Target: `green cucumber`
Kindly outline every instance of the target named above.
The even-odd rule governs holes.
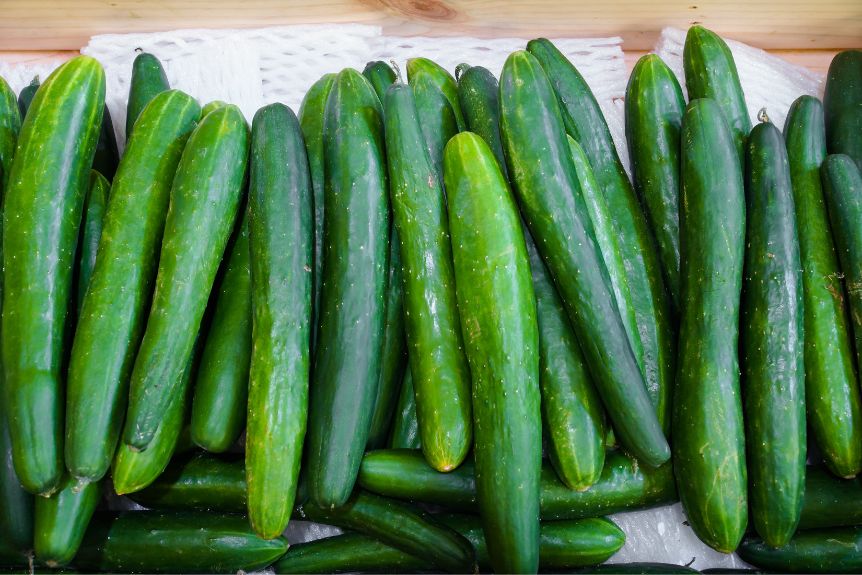
[[[229,105],[225,102],[220,100],[213,100],[204,105],[201,109],[201,118],[216,110],[223,107]]]
[[[0,533],[2,537],[0,544],[0,556],[5,552],[11,557],[15,555],[18,560],[25,561],[25,552],[32,550],[33,538],[33,497],[21,485],[15,472],[12,457],[12,447],[8,430],[8,416],[6,412],[4,394],[0,392]],[[0,388],[2,388],[2,379],[0,379]]]
[[[17,101],[21,120],[23,121],[35,95],[40,85],[40,80],[38,75],[36,75],[27,86],[24,87],[19,93]]]
[[[470,67],[462,63],[456,70],[458,76],[458,101],[464,118],[465,128],[483,138],[490,147],[505,177],[509,179],[504,156],[500,128],[499,88],[497,80],[489,70],[480,66]]]
[[[188,510],[211,511],[231,513],[244,513],[247,507],[245,468],[243,464],[243,457],[235,455],[217,456],[204,453],[199,453],[188,457],[174,458],[162,474],[147,487],[128,495],[130,499],[147,508],[162,510]]]
[[[394,83],[397,79],[396,74],[392,68],[386,62],[380,61],[372,61],[367,63],[362,73],[371,84],[382,106],[386,91],[390,85]]]
[[[263,569],[280,558],[288,548],[287,541],[281,537],[266,541],[253,534],[244,516],[193,512],[152,512],[133,511],[127,512],[97,514],[94,518],[75,561],[76,568],[87,572],[140,573],[233,573],[240,571],[250,572]]]
[[[375,538],[383,543],[427,561],[433,567],[456,573],[474,573],[474,553],[470,543],[455,531],[438,523],[430,516],[406,504],[357,490],[345,504],[335,509],[322,508],[310,503],[302,506],[301,515],[309,520],[357,531]]]
[[[399,82],[390,87],[385,97],[386,149],[393,215],[399,238],[404,296],[404,319],[422,448],[429,463],[440,471],[448,471],[457,467],[467,455],[472,443],[472,428],[470,404],[470,374],[459,322],[452,254],[442,181],[437,178],[422,138],[422,130],[412,88]]]
[[[199,118],[200,108],[192,97],[174,90],[158,95],[141,115],[137,133],[128,142],[113,183],[99,244],[99,253],[77,323],[67,378],[65,462],[70,472],[79,479],[95,481],[101,478],[109,469],[119,438],[125,413],[129,376],[145,325],[147,311],[150,304],[172,180],[187,139]]]
[[[685,103],[680,85],[674,74],[658,55],[649,54],[640,58],[633,68],[626,90],[625,105],[626,138],[631,161],[633,181],[656,241],[664,275],[665,283],[674,306],[678,311],[680,303],[679,284],[680,247],[679,243],[680,132]]]
[[[465,348],[473,384],[473,397],[477,498],[493,567],[498,573],[535,573],[538,567],[539,527],[539,481],[542,451],[539,376],[539,341],[535,299],[523,231],[515,200],[488,144],[473,132],[464,132],[451,139],[444,150],[444,173],[449,202],[449,219],[457,296]],[[423,433],[423,447],[427,457],[426,438]]]
[[[811,529],[857,525],[862,524],[862,479],[857,477],[853,479],[840,479],[823,467],[817,466],[809,466],[806,470],[806,478],[804,498],[799,525],[799,529]]]
[[[428,569],[428,563],[418,558],[363,534],[349,532],[344,534],[293,545],[283,557],[272,566],[276,574],[316,574],[345,573],[416,573]]]
[[[99,136],[93,161],[92,168],[102,174],[110,183],[113,179],[119,162],[119,153],[112,120],[108,107],[105,105],[103,111],[102,122]]]
[[[250,360],[252,352],[252,315],[249,228],[246,213],[243,209],[242,219],[225,262],[226,266],[216,293],[215,304],[202,353],[201,364],[195,378],[190,427],[192,439],[199,446],[213,453],[222,453],[236,443],[246,423]]]
[[[295,499],[308,410],[312,290],[313,226],[312,185],[299,121],[291,109],[281,104],[273,104],[262,108],[255,114],[252,131],[252,156],[249,200],[250,246],[253,255],[251,274],[253,320],[252,353],[249,377],[248,426],[246,440],[246,469],[249,519],[255,532],[267,539],[279,536],[287,525]]]
[[[407,67],[408,83],[423,76],[427,76],[438,89],[448,102],[456,119],[459,131],[467,130],[459,102],[457,80],[444,68],[426,57],[416,57],[407,60]]]
[[[842,153],[851,157],[862,172],[862,97],[862,50],[846,50],[838,53],[833,59],[828,70],[824,94],[825,123],[828,153]]]
[[[503,70],[500,83],[501,129],[509,170],[525,220],[559,292],[604,405],[622,443],[647,465],[658,465],[670,458],[670,451],[656,415],[616,305],[612,287],[587,209],[581,193],[558,105],[551,84],[537,59],[528,52],[520,51],[509,56]]]
[[[382,110],[370,83],[354,69],[344,69],[335,79],[327,101],[323,134],[325,169],[325,222],[323,282],[318,320],[318,344],[315,353],[308,419],[307,464],[311,499],[320,506],[339,506],[346,502],[352,490],[367,440],[380,374],[385,325],[386,283],[388,278],[389,200],[386,174]]]
[[[91,57],[79,56],[68,61],[55,70],[39,89],[21,129],[5,192],[3,233],[4,263],[2,350],[7,406],[16,472],[23,486],[32,493],[48,495],[56,488],[61,478],[63,465],[63,400],[64,336],[69,304],[81,216],[104,104],[105,78],[101,65]]]
[[[191,355],[194,342],[224,250],[235,222],[243,191],[247,165],[249,129],[238,107],[229,105],[212,112],[203,119],[188,139],[178,166],[171,193],[152,304],[146,327],[131,375],[127,416],[123,441],[134,449],[145,450],[158,428],[167,407],[180,395],[179,382]]]
[[[95,170],[91,170],[90,182],[83,209],[83,217],[81,225],[81,235],[78,250],[77,281],[76,291],[77,307],[76,315],[80,316],[82,303],[94,269],[99,242],[102,232],[104,216],[107,207],[110,184],[102,174]]]
[[[686,87],[690,101],[702,98],[712,98],[719,106],[727,122],[732,135],[739,160],[740,166],[744,166],[745,156],[745,143],[752,126],[733,56],[728,46],[720,36],[700,25],[694,25],[688,29],[684,45],[683,60]]]
[[[316,349],[318,323],[320,308],[320,296],[323,277],[322,270],[323,263],[324,219],[324,155],[323,132],[325,106],[336,75],[326,73],[307,92],[301,104],[299,118],[305,142],[313,188],[314,222],[313,310],[312,333],[312,349]]]
[[[415,396],[412,381],[412,373],[408,366],[405,371],[390,434],[389,447],[397,449],[401,448],[421,450],[421,441],[416,411]]]
[[[126,141],[130,140],[133,129],[139,116],[150,101],[160,93],[169,90],[170,86],[160,61],[152,54],[141,52],[135,58],[132,67],[125,128]]]
[[[84,537],[87,527],[101,497],[101,482],[90,482],[79,486],[76,480],[67,474],[61,482],[58,491],[48,497],[37,497],[35,507],[34,552],[36,560],[51,567],[64,566],[71,562],[78,550]]]
[[[4,79],[0,77],[0,193],[6,189],[8,182],[22,121],[23,114],[20,114],[14,93]]]
[[[450,138],[465,128],[458,100],[456,81],[446,70],[427,58],[413,58],[407,61],[408,82],[414,93],[416,109],[429,157],[439,181],[443,181],[442,166],[444,148]]]
[[[690,101],[684,116],[682,132],[682,186],[680,222],[681,238],[681,296],[680,361],[673,406],[674,468],[680,497],[692,527],[700,539],[718,551],[728,553],[735,549],[743,535],[747,522],[746,466],[742,408],[740,399],[738,349],[739,306],[742,282],[746,216],[743,177],[732,133],[718,104],[709,98]]]
[[[839,267],[821,184],[820,169],[826,154],[823,107],[815,97],[803,96],[794,102],[788,113],[784,132],[793,190],[802,269],[804,304],[804,348],[806,399],[809,425],[826,463],[833,472],[842,477],[853,476],[862,470],[862,403],[853,365],[853,355]]]
[[[738,554],[745,561],[755,566],[772,572],[789,573],[859,573],[862,569],[862,526],[805,531],[798,532],[787,545],[777,549],[756,538],[746,538],[739,547]]]
[[[544,38],[528,42],[527,50],[534,55],[544,69],[556,94],[566,130],[583,148],[613,220],[625,269],[643,353],[641,361],[636,346],[633,351],[642,367],[643,380],[662,428],[667,435],[670,424],[669,414],[676,359],[676,336],[672,322],[671,300],[665,289],[662,269],[654,239],[635,192],[621,162],[601,109],[590,88],[578,71],[552,43]],[[626,434],[615,420],[614,428],[626,447]],[[646,464],[657,464],[665,460],[650,461],[647,457]],[[654,448],[658,448],[658,438],[654,438]],[[662,449],[654,455],[668,453]]]
[[[830,154],[825,159],[821,167],[821,176],[825,198],[838,256],[845,282],[857,360],[857,366],[862,366],[862,229],[859,224],[862,217],[862,175],[851,157],[843,154]]]
[[[578,570],[575,573],[592,574],[607,574],[626,575],[630,574],[643,575],[654,574],[663,575],[697,573],[699,572],[695,569],[685,566],[674,564],[651,562],[636,562],[632,563],[625,563],[605,564]]]

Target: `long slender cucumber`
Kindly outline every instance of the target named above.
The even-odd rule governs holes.
[[[0,191],[5,191],[11,173],[11,169],[22,121],[24,114],[20,113],[14,93],[6,81],[0,77]]]
[[[411,58],[407,64],[408,82],[414,93],[417,112],[427,151],[439,181],[443,181],[442,166],[444,148],[449,139],[465,128],[459,105],[455,79],[443,68],[427,58]]]
[[[490,146],[505,177],[509,179],[504,156],[500,127],[499,86],[497,80],[489,70],[480,66],[475,66],[464,69],[461,64],[458,68],[464,70],[458,78],[458,99],[462,113],[464,117],[465,128],[479,135]]]
[[[295,574],[366,573],[413,573],[422,571],[429,567],[428,563],[417,557],[386,544],[372,537],[358,533],[349,532],[344,534],[293,545],[283,557],[272,566],[276,574]]]
[[[103,111],[101,127],[93,161],[92,168],[104,176],[108,182],[112,181],[119,163],[119,153],[113,124],[108,107],[105,105]]]
[[[76,296],[77,305],[76,314],[80,316],[81,308],[95,265],[98,247],[102,232],[110,187],[110,183],[102,174],[95,170],[91,170],[89,186],[85,201],[81,226],[81,234],[78,253]]]
[[[393,421],[388,447],[421,450],[421,441],[416,410],[415,397],[412,380],[412,373],[408,366],[405,371]]]
[[[851,157],[862,172],[862,97],[862,50],[846,50],[836,54],[831,63],[827,75],[824,93],[825,122],[828,153],[842,153]]]
[[[372,61],[367,63],[362,73],[371,84],[382,106],[387,88],[397,80],[396,74],[390,65],[382,61]]]
[[[799,525],[799,529],[811,529],[857,525],[862,524],[862,479],[857,477],[853,479],[842,479],[837,477],[826,468],[819,466],[807,466],[806,471],[806,479],[804,499]]]
[[[148,103],[160,93],[169,90],[170,86],[164,70],[158,58],[151,54],[143,52],[138,54],[133,62],[128,101],[125,129],[126,141],[130,140],[132,132],[138,118]]]
[[[87,527],[101,497],[101,482],[92,482],[79,486],[74,477],[67,474],[61,482],[58,491],[49,497],[38,497],[35,506],[34,550],[36,560],[51,567],[64,566],[71,562],[78,550],[84,537]]]
[[[777,549],[756,538],[745,538],[738,550],[739,556],[746,562],[771,572],[790,573],[859,573],[862,569],[862,526],[805,531],[798,532],[787,545]]]

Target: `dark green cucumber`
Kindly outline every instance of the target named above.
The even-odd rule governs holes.
[[[820,169],[826,153],[823,110],[819,100],[803,95],[792,104],[787,117],[784,132],[792,182],[801,260],[804,298],[804,348],[806,399],[809,425],[826,463],[835,474],[844,477],[856,475],[862,468],[862,412],[859,389],[854,371],[852,346],[848,326],[841,275],[821,185]]]
[[[105,105],[103,111],[102,122],[99,137],[94,156],[92,168],[101,174],[110,182],[112,181],[118,166],[119,158],[119,153],[113,124],[108,107]]]
[[[399,82],[387,91],[385,102],[387,162],[394,219],[400,241],[406,336],[422,447],[427,460],[438,471],[448,471],[457,467],[466,456],[472,443],[472,429],[470,403],[470,375],[459,323],[458,306],[443,184],[437,177],[423,142],[422,130],[412,88]]]
[[[37,497],[35,507],[34,551],[36,560],[51,567],[64,566],[71,562],[78,550],[84,537],[88,525],[101,497],[101,482],[91,482],[81,485],[72,477],[67,474],[61,482],[58,491],[49,497]]]
[[[728,46],[720,36],[700,25],[694,25],[688,29],[684,45],[683,61],[686,87],[690,101],[701,98],[710,98],[717,102],[729,126],[741,166],[744,166],[745,154],[745,143],[752,126],[733,56]]]
[[[36,92],[40,85],[40,80],[37,74],[28,85],[23,88],[19,93],[17,101],[21,120],[23,121],[31,104]]]
[[[125,129],[126,141],[129,141],[136,121],[149,102],[160,93],[169,90],[170,86],[160,61],[152,54],[142,52],[133,60],[127,109]]]
[[[262,108],[255,114],[252,131],[251,171],[249,199],[250,247],[253,254],[251,273],[253,320],[252,353],[249,377],[248,426],[246,440],[246,469],[249,519],[255,532],[269,540],[283,532],[289,520],[296,493],[308,408],[311,327],[313,244],[313,194],[306,153],[299,122],[291,109],[281,104],[273,104]]]
[[[367,63],[362,73],[371,84],[382,106],[384,99],[387,88],[396,81],[396,75],[393,69],[386,62],[380,61],[372,61]]]
[[[222,453],[235,444],[245,426],[248,401],[249,368],[252,351],[252,315],[249,228],[246,213],[243,209],[242,219],[235,235],[217,293],[213,312],[202,353],[201,364],[195,378],[190,427],[192,439],[199,446],[211,452]]]
[[[442,183],[443,177],[442,171],[443,149],[450,138],[465,128],[458,100],[457,85],[454,79],[446,70],[427,58],[414,58],[407,61],[407,72],[409,84],[414,93],[417,112],[427,151],[438,178]]]
[[[650,562],[636,563],[625,563],[605,564],[577,570],[576,573],[590,574],[643,575],[655,574],[662,575],[698,573],[696,569],[681,565],[664,563]]]
[[[798,532],[786,546],[776,549],[756,538],[746,538],[739,547],[738,554],[745,561],[755,566],[772,572],[789,573],[859,573],[862,569],[862,526],[805,531]]]
[[[191,510],[241,513],[245,512],[247,504],[245,468],[243,464],[243,457],[239,455],[229,455],[215,456],[204,453],[200,453],[188,457],[174,458],[162,474],[146,488],[129,494],[130,499],[147,508],[162,510]]]
[[[19,561],[26,562],[25,553],[32,549],[33,539],[33,497],[21,485],[15,472],[13,463],[12,448],[8,430],[8,417],[5,406],[5,394],[0,392],[0,533],[2,537],[0,544],[0,555],[5,553]],[[0,379],[0,387],[2,387],[2,379]]]
[[[301,515],[309,520],[361,532],[404,552],[425,560],[433,567],[456,573],[474,573],[474,553],[470,543],[455,531],[438,523],[430,516],[406,504],[361,491],[356,491],[344,505],[336,509],[321,508],[311,503],[302,506]]]
[[[489,70],[481,66],[467,67],[462,63],[455,71],[462,70],[458,78],[458,101],[464,118],[465,128],[483,138],[491,148],[504,176],[508,179],[508,173],[504,156],[500,128],[499,88],[497,80]]]
[[[141,115],[139,131],[128,143],[114,179],[99,244],[99,253],[77,323],[67,378],[65,462],[70,472],[80,479],[99,480],[109,469],[121,431],[127,400],[128,380],[144,328],[152,293],[171,185],[184,146],[200,115],[200,109],[194,98],[175,90],[158,95]]]
[[[826,203],[838,257],[845,282],[858,366],[862,365],[862,228],[860,224],[862,216],[862,175],[851,157],[843,154],[831,154],[826,157],[821,167],[821,176]]]
[[[63,469],[63,401],[64,335],[72,285],[79,226],[104,104],[105,84],[104,70],[95,59],[81,55],[61,65],[40,87],[22,126],[5,193],[3,234],[4,270],[2,336],[2,358],[15,469],[22,484],[29,492],[48,495],[57,487]]]
[[[746,166],[746,232],[743,288],[740,309],[740,342],[744,406],[751,520],[757,533],[772,546],[779,547],[787,542],[796,530],[802,506],[807,455],[806,436],[803,328],[803,303],[801,268],[791,180],[786,149],[781,132],[765,118],[751,132],[747,140]]]
[[[593,517],[624,511],[654,507],[677,501],[673,472],[669,463],[656,469],[639,466],[637,462],[618,451],[608,451],[600,480],[584,491],[574,491],[559,481],[551,465],[544,464],[540,481],[540,512],[543,520],[575,519]],[[477,508],[473,461],[468,460],[462,466],[450,473],[438,473],[429,466],[419,451],[394,449],[370,452],[364,458],[358,482],[364,489],[395,498],[439,505],[459,511],[473,511]]]
[[[110,188],[110,183],[102,174],[95,170],[91,170],[89,187],[85,200],[81,225],[81,235],[78,250],[77,281],[76,291],[77,307],[76,313],[80,316],[82,303],[94,269],[99,242],[102,232],[104,216],[106,210]]]
[[[680,132],[685,103],[680,85],[674,74],[658,55],[649,54],[642,57],[635,65],[627,85],[625,103],[625,123],[629,154],[631,160],[633,181],[657,244],[666,286],[675,308],[680,309],[679,283],[680,247],[679,242]]]
[[[213,100],[204,105],[201,109],[201,118],[216,110],[229,104],[225,102],[220,100]]]
[[[408,366],[405,371],[396,409],[392,424],[392,428],[389,441],[389,447],[421,450],[421,441],[416,413],[415,396],[412,381],[412,373]]]
[[[323,134],[325,169],[324,279],[322,287],[318,342],[315,352],[308,421],[307,462],[311,499],[320,506],[337,506],[346,502],[352,490],[367,440],[380,374],[385,325],[386,284],[388,275],[389,203],[385,161],[382,109],[370,83],[354,69],[344,69],[335,79],[327,101]]]
[[[670,458],[670,451],[656,415],[617,308],[611,283],[579,185],[559,109],[551,84],[537,59],[528,52],[518,51],[508,57],[500,81],[501,129],[509,170],[524,218],[558,290],[583,351],[598,391],[622,443],[647,465],[657,465]]]
[[[425,561],[363,534],[349,532],[344,534],[293,545],[283,557],[272,566],[276,574],[315,574],[344,573],[414,573],[423,571],[429,568],[429,564]]]
[[[806,470],[806,480],[804,498],[799,525],[799,529],[811,529],[857,525],[862,524],[862,481],[859,477],[852,479],[840,479],[823,467],[817,466],[809,466]]]
[[[837,54],[833,59],[828,70],[824,94],[825,122],[828,153],[842,153],[851,157],[862,172],[862,50],[845,50]]]
[[[538,59],[555,91],[566,130],[583,148],[613,220],[625,269],[643,352],[642,361],[634,348],[636,358],[642,365],[643,380],[662,428],[667,435],[670,425],[669,414],[676,358],[676,336],[672,322],[671,302],[664,285],[662,270],[655,241],[634,190],[623,167],[601,109],[590,88],[578,71],[552,43],[545,38],[529,41],[527,49]],[[614,428],[626,447],[626,435],[615,420]]]
[[[230,105],[218,109],[203,118],[188,140],[179,163],[172,187],[152,305],[146,327],[131,375],[128,411],[123,442],[136,449],[145,449],[155,434],[167,406],[180,395],[179,382],[191,356],[192,348],[223,253],[236,219],[246,176],[249,129],[238,107]]]
[[[288,548],[287,541],[281,537],[267,541],[255,536],[244,516],[193,512],[152,512],[133,511],[127,512],[97,514],[94,518],[75,561],[75,566],[82,571],[124,573],[235,573],[239,571],[251,572],[263,569],[280,558]]]
[[[729,553],[739,544],[747,524],[747,495],[744,433],[739,384],[738,333],[746,218],[743,176],[731,131],[718,104],[712,99],[698,99],[689,103],[684,116],[682,133],[681,260],[681,296],[680,361],[673,406],[674,468],[680,497],[692,527],[699,538],[718,551]]]
[[[11,169],[22,121],[23,114],[20,114],[15,95],[4,79],[0,77],[0,193],[5,190],[11,173]]]
[[[500,573],[535,573],[538,567],[539,483],[542,450],[539,375],[539,341],[535,299],[523,231],[515,200],[488,144],[473,132],[464,132],[451,139],[444,151],[444,171],[449,203],[449,225],[462,333],[473,386],[473,397],[477,498],[494,570]],[[422,444],[428,459],[427,442],[423,432]]]
[[[305,142],[313,188],[314,222],[313,310],[312,331],[312,349],[316,349],[318,323],[320,310],[320,296],[323,277],[322,270],[323,261],[324,221],[324,154],[323,133],[325,106],[336,75],[326,73],[307,92],[302,102],[299,112],[299,118]]]

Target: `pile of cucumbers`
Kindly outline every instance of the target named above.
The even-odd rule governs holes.
[[[277,573],[387,572],[530,573],[579,569],[599,573],[693,572],[689,567],[649,564],[603,565],[626,541],[608,514],[681,502],[697,536],[714,549],[776,571],[859,572],[862,565],[862,435],[862,51],[839,52],[829,69],[824,100],[802,95],[792,106],[782,132],[762,109],[753,128],[732,55],[718,35],[694,25],[683,49],[687,101],[675,75],[656,54],[639,59],[628,82],[625,110],[631,180],[620,159],[601,109],[585,79],[550,40],[536,39],[508,57],[498,80],[485,68],[460,64],[454,76],[427,58],[409,59],[405,75],[382,61],[324,76],[309,89],[298,113],[279,103],[266,105],[248,122],[236,106],[218,101],[203,105],[170,85],[158,59],[144,52],[134,59],[122,157],[105,103],[105,75],[98,61],[80,55],[15,96],[0,78],[0,185],[3,191],[0,434],[0,564],[18,570],[70,568],[88,572],[233,572],[272,568]],[[283,533],[291,519],[334,525],[344,533],[289,548]]]

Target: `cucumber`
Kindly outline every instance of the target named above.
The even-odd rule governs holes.
[[[236,455],[213,456],[203,452],[187,457],[173,459],[163,473],[144,489],[128,494],[130,499],[147,508],[162,510],[192,510],[237,513],[245,512],[247,504],[245,469],[242,456]]]
[[[321,508],[311,503],[302,506],[301,515],[309,520],[356,531],[373,537],[383,543],[424,560],[434,567],[455,573],[474,573],[474,553],[470,543],[455,531],[436,522],[432,517],[405,504],[357,490],[345,504],[336,509]]]
[[[728,46],[720,36],[700,25],[694,25],[688,29],[684,45],[683,60],[685,80],[689,101],[701,98],[712,98],[719,106],[729,126],[741,166],[745,166],[745,143],[752,126],[733,56]]]
[[[371,84],[382,106],[386,91],[390,85],[396,81],[396,74],[392,68],[385,62],[381,61],[372,61],[367,63],[362,73]]]
[[[777,549],[756,538],[746,538],[739,547],[738,554],[745,561],[757,567],[776,572],[787,573],[859,573],[862,569],[862,526],[806,531],[799,531],[787,545]]]
[[[249,374],[248,428],[246,439],[246,468],[249,518],[256,533],[269,540],[282,533],[287,525],[295,498],[307,418],[310,356],[313,247],[313,192],[300,125],[292,110],[281,104],[273,104],[260,109],[255,115],[252,131],[252,158],[249,203],[250,249],[255,254],[251,269],[253,324],[251,367]]]
[[[862,470],[862,410],[860,406],[860,394],[854,371],[852,345],[848,328],[841,276],[821,184],[820,169],[826,153],[822,104],[815,98],[803,95],[792,104],[787,117],[784,132],[793,189],[802,271],[804,302],[804,350],[806,398],[809,425],[826,463],[833,472],[842,477],[853,476]]]
[[[80,480],[99,480],[108,470],[116,448],[125,414],[128,380],[144,327],[151,298],[171,184],[184,146],[201,112],[194,98],[175,90],[159,94],[141,115],[139,133],[129,140],[113,183],[99,244],[99,253],[79,317],[73,342],[67,380],[65,461],[70,472]]]
[[[672,322],[671,301],[665,289],[656,245],[636,195],[620,160],[602,112],[591,90],[579,72],[551,42],[544,38],[528,42],[527,50],[535,56],[545,71],[556,93],[566,130],[583,148],[614,221],[620,252],[624,263],[643,353],[642,361],[634,348],[635,356],[643,366],[643,379],[660,423],[666,435],[669,430],[669,413],[676,358],[676,336]],[[626,446],[626,434],[617,422],[613,421],[615,429]],[[664,459],[653,461],[643,459],[648,464],[660,464]],[[657,449],[658,438],[653,438]]]
[[[862,117],[862,50],[846,50],[838,53],[833,59],[828,70],[824,94],[825,122],[828,153],[842,153],[852,157],[858,168],[862,171]]]
[[[118,166],[119,158],[119,154],[112,119],[108,108],[105,104],[103,111],[101,127],[93,162],[92,168],[101,174],[110,182],[112,181]]]
[[[272,566],[276,574],[318,574],[341,573],[416,573],[428,569],[428,563],[418,558],[363,534],[349,532],[344,534],[293,545],[283,557]]]
[[[202,120],[189,138],[180,160],[172,187],[152,305],[146,327],[131,375],[128,411],[123,441],[133,449],[144,450],[156,433],[166,408],[180,395],[179,382],[191,355],[192,348],[230,232],[233,228],[244,187],[248,153],[249,129],[238,107],[229,105],[212,112]]]
[[[125,129],[126,141],[130,140],[133,128],[139,116],[150,101],[160,93],[169,90],[170,86],[163,67],[157,57],[149,53],[141,52],[135,58],[132,65]]]
[[[150,512],[132,511],[126,512],[97,514],[94,518],[75,561],[75,566],[82,571],[124,573],[235,573],[239,571],[253,572],[264,568],[280,558],[288,548],[287,541],[281,537],[266,541],[254,535],[248,525],[247,519],[239,515],[231,515],[195,512]]]
[[[8,416],[6,412],[4,394],[0,392],[0,535],[0,556],[9,555],[9,560],[26,561],[25,553],[31,549],[33,544],[33,498],[21,485],[15,472],[12,457],[12,449],[8,429]],[[2,387],[2,379],[0,379],[0,387]]]
[[[578,570],[577,573],[602,574],[616,574],[620,575],[637,574],[641,575],[654,574],[665,575],[676,574],[699,573],[695,569],[685,566],[674,564],[651,562],[636,562],[632,563],[625,563],[605,564]]]
[[[679,283],[680,247],[679,243],[680,132],[685,103],[681,88],[674,74],[658,55],[649,54],[640,58],[633,69],[626,88],[625,107],[625,126],[634,185],[643,206],[647,220],[655,237],[666,287],[676,310],[680,307]]]
[[[19,93],[17,101],[21,120],[23,121],[31,104],[36,92],[40,85],[40,80],[38,75],[36,75],[27,86],[24,87]]]
[[[808,466],[806,470],[806,479],[804,499],[799,525],[799,529],[811,529],[857,525],[862,524],[862,481],[859,477],[852,479],[839,479],[827,469],[819,466]]]
[[[415,396],[412,381],[412,372],[408,367],[405,371],[396,409],[392,424],[389,446],[393,448],[416,449],[421,450],[421,441],[416,413]]]
[[[23,114],[20,114],[14,93],[4,79],[0,77],[0,193],[6,189],[8,182],[22,121]]]
[[[404,320],[422,449],[429,463],[438,471],[449,471],[457,467],[467,455],[472,443],[472,428],[470,404],[470,370],[467,363],[458,312],[452,254],[442,181],[438,180],[422,139],[422,130],[412,88],[397,82],[387,92],[385,100],[387,162],[394,219],[399,238],[404,296]]]
[[[852,331],[854,336],[857,361],[857,366],[862,366],[862,230],[859,225],[862,214],[862,177],[852,158],[843,154],[830,154],[825,159],[821,167],[821,176],[825,198],[839,260],[845,281]]]
[[[312,349],[316,349],[318,323],[320,310],[320,296],[323,276],[322,271],[323,260],[324,220],[324,171],[323,130],[325,106],[335,78],[336,74],[326,74],[311,86],[303,99],[299,112],[299,118],[305,142],[313,188],[314,226],[313,304],[312,337]]]
[[[408,82],[414,93],[417,112],[429,157],[439,181],[443,181],[442,165],[444,148],[450,138],[465,128],[458,100],[456,81],[446,70],[427,58],[412,58],[407,61]]]
[[[226,102],[219,100],[213,100],[204,105],[201,109],[201,118],[207,115],[211,112],[228,105]]]
[[[308,419],[307,464],[311,498],[316,504],[327,507],[343,505],[351,493],[368,436],[380,372],[385,323],[386,285],[388,273],[389,204],[381,107],[370,83],[354,69],[344,69],[335,79],[327,101],[323,134],[325,169],[325,224],[323,281],[317,346],[315,353]]]
[[[101,497],[101,482],[90,482],[79,486],[76,480],[67,474],[61,482],[58,491],[49,497],[37,497],[35,507],[34,547],[36,560],[53,568],[66,565],[72,561],[80,546],[88,525]]]
[[[682,132],[682,186],[680,222],[681,238],[681,295],[680,360],[673,405],[674,467],[680,497],[691,525],[700,539],[718,551],[728,553],[735,549],[743,535],[747,522],[746,462],[737,348],[746,218],[743,179],[732,133],[718,104],[712,99],[698,99],[689,103],[684,116]]]
[[[627,337],[615,300],[611,284],[579,186],[558,106],[551,84],[537,59],[528,52],[518,51],[508,57],[500,81],[501,129],[509,169],[522,212],[541,255],[556,285],[608,414],[623,444],[647,465],[658,465],[670,458],[670,452]]]
[[[4,261],[2,352],[10,431],[16,472],[23,486],[32,493],[48,495],[55,490],[61,478],[63,463],[63,400],[64,336],[81,215],[104,104],[105,78],[101,65],[91,57],[81,56],[69,60],[54,71],[39,89],[21,129],[5,192],[3,237]]]
[[[647,508],[677,502],[673,473],[670,463],[655,469],[641,466],[629,457],[617,451],[609,451],[606,456],[601,478],[586,491],[574,491],[559,481],[551,465],[543,465],[540,481],[540,512],[542,520],[557,520],[596,517],[623,511]],[[461,512],[471,512],[477,509],[473,461],[469,460],[451,473],[439,473],[429,466],[418,451],[403,449],[371,451],[364,458],[359,477],[359,485],[364,489],[390,497],[438,505]]]
[[[77,283],[76,289],[77,309],[76,314],[80,316],[82,303],[94,269],[99,242],[102,233],[104,214],[107,206],[110,184],[102,174],[95,170],[91,170],[89,187],[85,199],[81,229],[81,235],[78,248]]]
[[[456,71],[463,70],[458,76],[458,101],[464,118],[465,128],[481,137],[490,147],[505,177],[509,179],[504,156],[500,128],[499,85],[493,74],[486,68],[479,66],[469,67],[465,64],[461,64]]]

